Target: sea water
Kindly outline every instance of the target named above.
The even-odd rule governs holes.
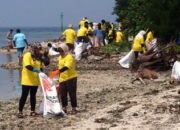
[[[21,71],[17,70],[9,69],[11,70],[0,68],[0,100],[8,100],[12,98],[16,97],[21,93],[20,80],[20,72]],[[17,55],[15,54],[0,54],[0,64],[2,64],[17,60]]]
[[[38,42],[50,40],[54,39],[58,39],[60,35],[60,27],[23,27],[18,29],[20,29],[22,30],[20,31],[26,35],[26,39],[31,43],[32,42]],[[17,32],[16,31],[17,28],[13,27],[11,28],[0,28],[0,47],[8,45],[6,43],[6,35],[9,30],[12,29],[14,30],[13,35]]]

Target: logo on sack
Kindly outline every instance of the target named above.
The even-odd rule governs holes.
[[[53,91],[51,89],[51,85],[47,79],[43,79],[42,82],[43,80],[43,86],[45,91]]]

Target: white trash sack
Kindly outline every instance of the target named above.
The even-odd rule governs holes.
[[[62,107],[59,101],[58,94],[57,95],[56,85],[53,80],[51,80],[48,76],[43,73],[40,73],[39,76],[41,85],[43,92],[43,100],[40,106],[40,111],[44,113],[43,114],[44,117],[49,116],[63,115],[65,115],[64,110],[63,112]]]
[[[118,63],[124,68],[128,68],[126,69],[130,68],[130,66],[135,57],[134,51],[132,49],[128,54],[121,59],[120,59]]]
[[[172,76],[175,80],[180,81],[180,62],[178,61],[176,61],[173,66],[172,71],[171,78]]]
[[[75,43],[75,47],[74,51],[75,53],[75,58],[77,61],[81,60],[83,51],[86,49],[87,49],[88,45],[88,43],[78,42],[80,43]]]

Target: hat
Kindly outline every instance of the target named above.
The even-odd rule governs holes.
[[[60,43],[58,47],[62,49],[65,54],[67,54],[69,51],[69,49],[66,43]]]
[[[70,24],[69,23],[68,28],[72,28],[73,26],[74,25]]]

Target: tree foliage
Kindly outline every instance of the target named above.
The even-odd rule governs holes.
[[[171,40],[175,39],[180,31],[180,0],[115,0],[115,5],[113,13],[117,15],[117,22],[121,22],[123,26],[124,29],[130,34],[135,34],[140,30],[144,29],[144,30],[148,29],[152,29],[162,41],[164,41],[168,42]]]

